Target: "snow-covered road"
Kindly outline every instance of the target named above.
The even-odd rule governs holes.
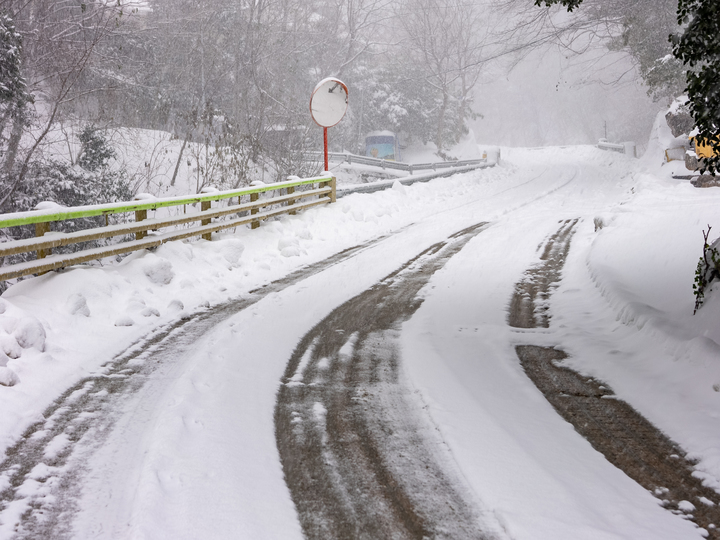
[[[665,181],[661,183],[624,158],[583,147],[567,150],[506,152],[510,165],[376,194],[350,196],[335,205],[212,241],[165,246],[154,253],[130,257],[118,268],[78,269],[24,282],[3,295],[6,317],[38,319],[47,328],[46,351],[30,350],[7,364],[18,372],[21,384],[0,391],[0,403],[8,412],[0,425],[7,460],[0,466],[0,538],[302,538],[300,523],[284,479],[276,442],[274,415],[277,392],[287,364],[300,340],[336,307],[363,292],[427,248],[474,224],[487,221],[490,225],[436,272],[420,293],[424,302],[400,330],[401,370],[447,445],[447,453],[478,505],[485,529],[513,539],[674,539],[703,537],[696,525],[660,507],[657,499],[614,467],[561,418],[524,373],[514,350],[520,344],[563,346],[575,368],[598,376],[699,460],[698,469],[715,488],[720,484],[720,427],[712,406],[718,400],[717,330],[703,317],[694,326],[702,339],[688,333],[692,326],[670,308],[655,303],[656,290],[623,298],[633,273],[622,266],[657,254],[652,250],[637,254],[616,247],[626,237],[634,241],[636,229],[617,231],[629,218],[644,226],[659,221],[654,187],[684,197],[701,220],[711,213],[712,200]],[[550,328],[519,330],[507,324],[508,307],[515,285],[538,259],[538,249],[565,219],[579,220],[563,281],[549,302]],[[67,314],[73,294],[85,298],[91,317]],[[690,355],[691,372],[673,387],[683,354]],[[669,261],[665,271],[675,279],[688,264]],[[659,241],[644,237],[652,247],[685,243],[676,236]],[[124,381],[118,387],[91,382],[104,376]],[[25,435],[32,455],[22,456],[21,432],[34,425]],[[84,379],[75,393],[58,394]],[[678,284],[671,280],[664,294],[674,294]],[[677,217],[686,231],[689,211]],[[155,309],[159,316],[140,316],[143,309]],[[134,326],[112,326],[129,317]],[[359,248],[327,260],[353,245]],[[708,314],[718,309],[709,299]]]

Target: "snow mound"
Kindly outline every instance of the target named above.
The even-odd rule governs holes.
[[[122,327],[123,326],[133,326],[134,322],[132,318],[128,316],[122,316],[115,320],[114,326]]]
[[[240,241],[236,239],[229,239],[223,242],[221,253],[225,260],[232,264],[232,265],[236,265],[239,261],[245,248],[244,244]]]
[[[167,306],[169,310],[177,311],[181,311],[185,308],[183,302],[177,299],[174,299],[169,302]]]
[[[292,257],[299,256],[301,252],[300,249],[299,240],[295,237],[291,237],[290,236],[281,238],[278,242],[278,248],[280,252],[283,257]]]
[[[19,378],[16,373],[9,368],[5,367],[0,367],[0,386],[12,387],[20,382]]]
[[[35,348],[43,353],[45,346],[46,335],[44,327],[35,317],[29,316],[24,316],[18,323],[14,333],[14,336],[18,344],[24,349]]]
[[[9,334],[4,334],[0,334],[0,350],[8,357],[14,359],[20,358],[22,354],[22,350],[15,337]],[[0,365],[6,365],[2,363],[2,359],[0,359]]]
[[[160,313],[156,308],[152,307],[147,307],[141,311],[141,315],[144,317],[148,317],[153,316],[160,317]]]
[[[678,508],[684,512],[688,513],[692,512],[697,508],[690,502],[685,500],[678,502]]]
[[[58,210],[63,208],[63,206],[55,202],[51,201],[43,201],[34,206],[34,210],[40,211],[45,210]]]
[[[151,282],[157,285],[166,285],[170,283],[174,277],[174,273],[171,262],[153,255],[146,258],[148,258],[142,270]]]
[[[301,252],[299,246],[290,246],[281,250],[281,255],[284,257],[293,257],[300,256]]]
[[[67,312],[72,315],[80,315],[86,317],[90,317],[90,311],[87,305],[87,300],[83,295],[79,293],[75,293],[68,297],[66,304],[67,308]]]

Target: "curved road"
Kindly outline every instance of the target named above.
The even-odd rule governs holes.
[[[515,231],[527,225],[527,238],[515,242],[517,264],[530,268],[515,288],[509,325],[524,328],[544,327],[548,320],[543,308],[559,278],[578,217],[588,219],[601,204],[590,193],[604,188],[583,182],[584,170],[549,166],[519,177],[511,186],[490,186],[484,200],[468,201],[388,235],[351,248],[232,301],[162,327],[65,392],[23,436],[0,464],[0,538],[54,539],[71,538],[481,538],[507,537],[464,480],[447,445],[405,379],[398,337],[401,323],[411,317],[422,301],[421,290],[450,259],[489,227],[502,227],[515,220]],[[557,404],[568,391],[547,385],[560,352],[529,346],[516,349],[522,366],[562,416],[571,421],[578,413]],[[211,351],[223,343],[236,343],[235,358],[216,358]],[[193,386],[197,403],[178,403],[176,388]],[[677,502],[671,477],[662,477],[663,500]],[[171,433],[165,410],[180,411],[182,427]],[[529,205],[542,208],[532,223],[517,225]],[[539,265],[532,242],[547,237]],[[597,389],[589,380],[576,394],[595,396]],[[694,519],[704,525],[714,518],[711,509]],[[605,195],[608,201],[624,196],[621,191]],[[248,390],[247,378],[256,381],[257,391]],[[623,460],[607,459],[623,469]],[[592,442],[592,434],[575,428]],[[569,217],[558,226],[557,215]],[[285,496],[278,485],[287,482]],[[715,492],[703,492],[711,502]]]

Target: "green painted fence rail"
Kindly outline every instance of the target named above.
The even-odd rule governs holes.
[[[31,224],[89,217],[146,210],[155,210],[159,208],[184,205],[223,200],[246,195],[258,194],[283,189],[331,181],[334,178],[329,175],[303,179],[293,180],[260,186],[245,188],[241,190],[219,191],[213,193],[152,199],[147,199],[148,202],[123,202],[43,210],[0,214],[0,228]]]
[[[0,215],[0,229],[35,224],[35,237],[0,243],[0,257],[35,252],[37,259],[0,267],[0,280],[41,273],[93,260],[157,246],[169,241],[199,236],[209,241],[213,232],[248,224],[257,229],[261,220],[287,213],[293,214],[300,210],[336,201],[336,179],[331,174],[305,179],[297,179],[236,190],[208,192],[195,195],[163,198],[150,198],[134,201],[64,208],[59,207]],[[50,222],[125,213],[134,213],[134,221],[100,227],[68,233],[50,231]],[[52,248],[107,238],[134,234],[135,240],[64,254],[51,254]],[[164,218],[147,219],[147,210],[201,204],[201,211]],[[212,209],[212,203],[238,197],[238,204]],[[159,233],[159,229],[190,224],[199,221],[201,225]],[[270,198],[260,198],[260,194],[284,190],[285,194]],[[239,203],[242,196],[249,196],[251,202]],[[295,191],[299,187],[310,187],[301,191]]]

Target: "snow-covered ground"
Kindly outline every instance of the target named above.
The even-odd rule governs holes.
[[[96,459],[117,466],[95,474],[85,486],[75,527],[77,538],[298,538],[302,536],[278,461],[273,424],[275,394],[285,365],[301,336],[336,306],[364,290],[428,246],[469,225],[483,220],[493,223],[435,275],[423,292],[425,302],[402,330],[405,373],[426,403],[471,489],[511,539],[662,539],[701,538],[701,532],[691,523],[662,509],[657,500],[612,466],[558,416],[521,370],[513,346],[523,343],[558,345],[570,354],[570,365],[609,383],[617,393],[699,460],[697,468],[709,484],[720,490],[720,295],[712,295],[693,317],[692,281],[702,245],[702,229],[710,223],[716,232],[720,189],[695,189],[686,181],[674,180],[651,141],[646,159],[635,160],[588,146],[538,149],[503,148],[503,165],[374,194],[345,196],[337,204],[214,237],[213,241],[178,242],[129,256],[119,264],[89,268],[77,267],[20,282],[5,292],[0,300],[0,373],[19,382],[11,387],[0,386],[0,449],[6,450],[58,395],[154,328],[241,295],[301,267],[383,234],[390,236],[345,261],[261,301],[225,321],[196,344],[191,355],[176,359],[138,398]],[[561,284],[550,300],[551,328],[519,331],[507,326],[507,309],[514,285],[538,258],[537,247],[558,228],[558,220],[580,218]],[[41,473],[22,487],[31,498],[46,489]],[[14,522],[10,512],[0,513],[0,538],[11,537]],[[133,453],[116,454],[130,440]]]
[[[449,442],[460,467],[487,507],[493,508],[512,538],[700,538],[699,530],[677,525],[649,493],[618,471],[561,419],[522,371],[513,347],[521,343],[557,346],[572,355],[567,365],[608,383],[618,394],[699,460],[696,473],[715,489],[720,489],[720,329],[717,324],[719,304],[715,296],[693,317],[692,279],[702,241],[700,229],[718,218],[715,206],[720,200],[720,193],[711,193],[643,171],[624,172],[612,166],[588,176],[587,160],[578,173],[586,177],[577,179],[558,198],[518,213],[479,236],[432,279],[425,302],[404,329],[404,355],[411,378],[430,405],[432,415]],[[507,326],[507,305],[515,283],[537,255],[534,250],[550,231],[547,223],[582,216],[559,288],[550,300],[550,329],[518,330]],[[508,160],[557,163],[560,156],[547,150],[533,159],[524,151],[508,151]],[[597,232],[594,216],[605,225]]]

